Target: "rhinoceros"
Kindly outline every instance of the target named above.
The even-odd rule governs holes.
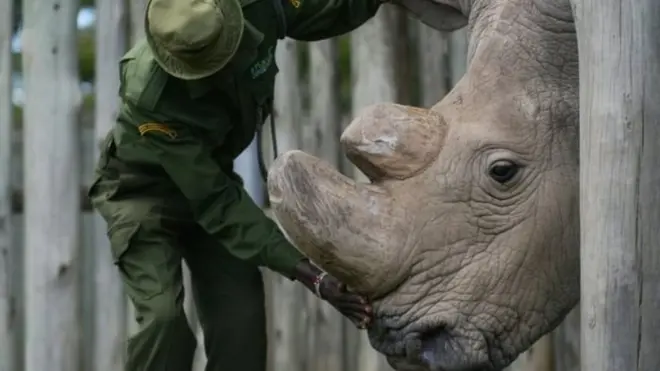
[[[343,175],[325,161],[300,151],[286,152],[273,163],[268,176],[268,189],[275,218],[292,241],[315,263],[373,301],[374,320],[368,331],[371,344],[398,370],[470,371],[503,369],[544,334],[555,328],[579,301],[578,94],[578,62],[577,39],[569,0],[404,0],[403,4],[431,26],[447,31],[467,26],[469,31],[468,72],[445,97],[429,109],[392,103],[377,103],[361,110],[342,134],[341,143],[348,158],[370,179],[362,184]]]

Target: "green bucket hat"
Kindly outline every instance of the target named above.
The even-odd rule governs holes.
[[[147,6],[145,21],[146,38],[156,61],[166,72],[178,78],[187,80],[200,79],[211,75],[222,69],[232,59],[238,48],[244,31],[244,20],[241,6],[238,0],[150,0]]]

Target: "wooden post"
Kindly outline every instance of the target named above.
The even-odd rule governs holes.
[[[302,348],[303,330],[302,324],[306,323],[303,298],[305,290],[303,286],[273,272],[266,271],[265,276],[269,292],[269,300],[271,336],[269,341],[270,349],[270,366],[272,371],[286,370],[291,371],[305,371]],[[275,58],[280,69],[275,82],[274,117],[276,124],[276,135],[279,154],[290,150],[300,148],[302,127],[301,122],[301,97],[299,85],[297,42],[288,38],[280,41],[276,50]],[[271,163],[266,158],[266,164]]]
[[[94,229],[93,246],[89,250],[93,256],[94,310],[92,371],[116,371],[122,368],[124,340],[126,335],[126,302],[116,266],[112,262],[106,224],[99,214],[95,212],[93,221]],[[114,125],[119,106],[119,84],[118,61],[126,50],[126,11],[124,2],[115,0],[96,0],[97,25],[96,23],[95,96],[94,158],[98,158],[101,144],[107,133]]]
[[[124,0],[128,2],[130,18],[130,44],[132,45],[144,36],[144,22],[147,0]]]
[[[15,356],[14,338],[15,324],[14,320],[15,298],[11,276],[11,267],[14,263],[14,252],[15,246],[12,240],[11,180],[13,131],[12,112],[12,78],[11,45],[13,16],[12,1],[5,0],[0,2],[0,371],[14,371],[17,367],[14,362]]]
[[[351,34],[351,58],[353,85],[352,98],[353,117],[365,106],[376,103],[397,101],[395,42],[399,32],[404,32],[398,26],[397,22],[398,18],[396,9],[387,5],[383,5],[376,16]],[[356,363],[348,370],[365,371],[383,371],[391,369],[384,357],[372,348],[364,331],[358,332],[353,325],[346,321],[346,334],[351,338],[360,339],[354,346],[358,350]],[[363,181],[367,178],[354,166],[354,178]]]
[[[80,142],[77,118],[81,104],[77,63],[77,28],[78,0],[66,0],[45,4],[39,0],[24,0],[23,66],[25,86],[24,134],[25,244],[24,282],[26,315],[25,342],[25,366],[27,370],[72,371],[78,369],[80,324],[78,278],[80,270],[78,257],[80,242]]]
[[[580,307],[578,306],[570,312],[562,324],[552,333],[554,344],[554,362],[556,371],[580,371]]]
[[[421,104],[423,107],[430,108],[441,100],[448,91],[448,80],[449,67],[447,63],[447,50],[448,46],[447,33],[436,30],[417,20],[419,33],[418,40],[418,54],[420,77],[419,75],[420,86]]]
[[[303,149],[327,161],[338,168],[340,161],[340,149],[339,140],[341,133],[341,117],[339,103],[339,69],[337,64],[338,54],[336,38],[309,43],[310,87],[310,129],[313,134],[310,141],[303,145]],[[307,350],[309,363],[306,370],[321,371],[344,371],[343,332],[343,317],[340,313],[327,303],[310,294],[308,298],[307,311],[310,316],[309,340]]]
[[[449,41],[448,46],[450,62],[450,83],[452,87],[457,84],[460,79],[464,76],[467,68],[468,41],[467,27],[454,31],[449,34]]]
[[[652,371],[660,369],[660,214],[660,72],[660,2],[653,0],[572,0],[578,39],[580,73],[580,195],[581,217],[581,361],[582,371]]]
[[[552,337],[548,334],[540,339],[527,351],[521,354],[505,371],[554,371],[554,356],[552,344]],[[559,371],[566,371],[562,369]]]

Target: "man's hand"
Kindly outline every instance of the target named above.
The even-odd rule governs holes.
[[[344,284],[334,277],[320,270],[305,259],[296,266],[296,278],[319,297],[329,302],[332,306],[349,319],[360,329],[364,329],[370,324],[371,320],[372,308],[365,298],[358,294],[351,292]]]

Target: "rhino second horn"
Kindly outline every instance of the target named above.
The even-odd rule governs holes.
[[[438,155],[444,143],[447,131],[447,127],[440,113],[422,108],[390,103],[370,105],[363,109],[344,131],[341,137],[341,143],[349,159],[373,182],[390,179],[402,180],[411,177],[425,169]]]
[[[386,191],[377,186],[366,184],[359,184],[335,170],[329,163],[297,150],[282,154],[271,166],[268,178],[268,187],[273,213],[279,225],[283,228],[291,242],[316,264],[345,283],[354,290],[372,297],[382,295],[390,290],[398,283],[392,278],[403,276],[403,272],[395,273],[403,267],[398,263],[396,255],[405,240],[405,233],[401,233],[396,228],[407,225],[395,216],[397,208],[393,207],[392,200]]]

